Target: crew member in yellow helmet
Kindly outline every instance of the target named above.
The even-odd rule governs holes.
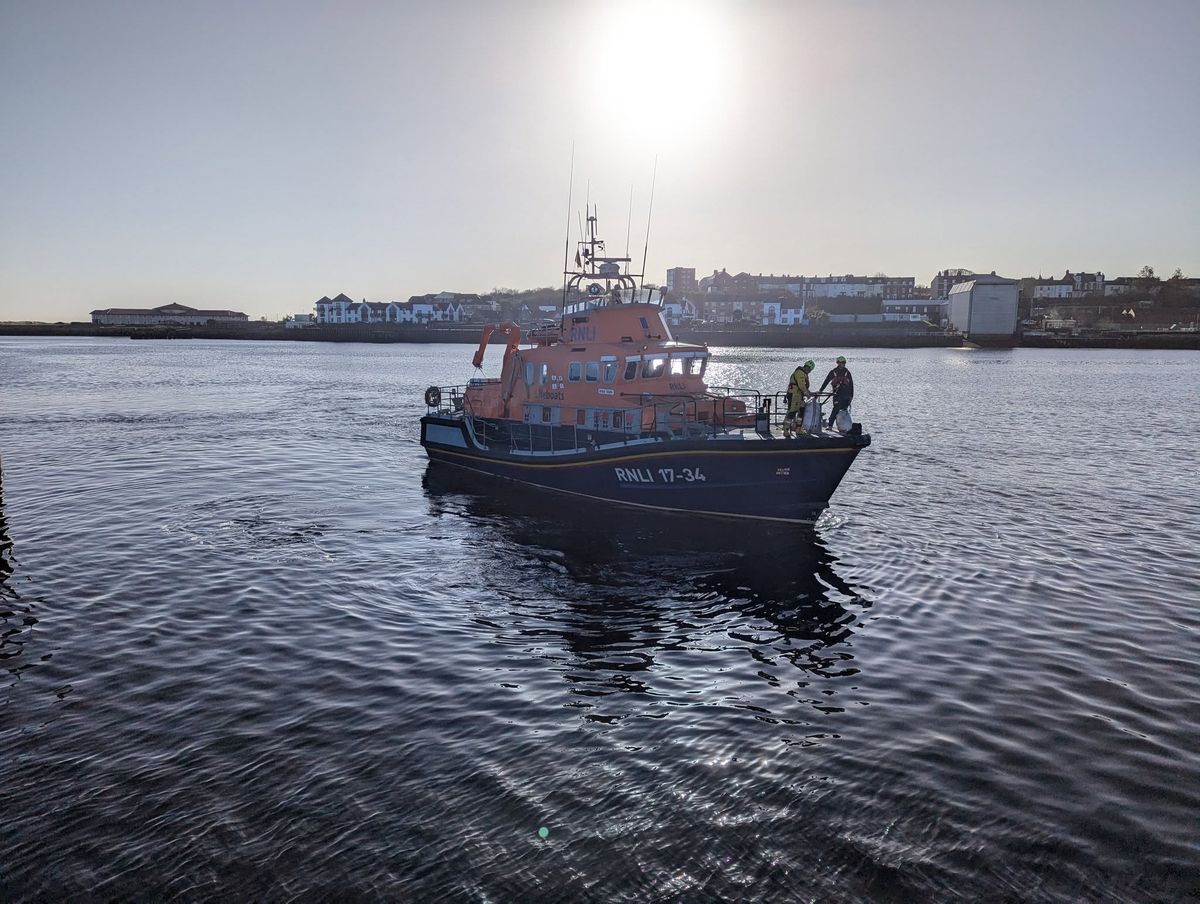
[[[806,402],[811,394],[809,386],[809,374],[815,367],[815,361],[808,360],[796,368],[791,376],[787,391],[788,408],[783,424],[784,438],[791,438],[794,432],[804,433],[803,425],[797,427],[796,420],[803,410]]]

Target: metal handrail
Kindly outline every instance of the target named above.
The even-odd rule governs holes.
[[[611,428],[611,432],[619,432],[624,442],[664,433],[672,437],[698,436],[697,427],[710,435],[762,429],[762,414],[767,414],[767,430],[781,427],[788,413],[784,391],[768,394],[752,389],[712,386],[703,393],[620,393],[621,397],[635,403],[627,408],[619,409],[626,417],[622,428]],[[546,444],[552,453],[584,449],[588,444],[580,438],[578,424],[526,424],[511,423],[508,432],[508,444],[511,452],[535,451],[537,428],[546,427]],[[489,436],[486,418],[476,413],[463,384],[438,387],[441,396],[436,412],[452,415],[460,412],[473,439],[485,450],[491,440],[500,440],[501,436]],[[571,446],[565,449],[555,434],[568,425],[571,429]],[[732,400],[745,404],[745,411],[735,414],[728,409]],[[753,423],[730,424],[733,417],[753,418]],[[831,393],[811,393],[822,405]]]

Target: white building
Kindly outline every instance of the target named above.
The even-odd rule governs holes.
[[[1075,290],[1074,281],[1067,279],[1065,280],[1039,280],[1033,285],[1032,298],[1037,299],[1063,299],[1071,297]]]
[[[367,324],[386,323],[399,323],[402,313],[402,306],[398,303],[373,303],[364,301],[349,308],[349,313],[352,319],[347,322],[355,322]]]
[[[427,301],[410,301],[402,306],[401,322],[427,325],[435,319],[435,303]]]
[[[1019,288],[1017,281],[991,275],[976,274],[971,279],[954,285],[950,290],[948,298],[949,322],[970,339],[990,339],[1011,338],[1016,333]]]
[[[459,322],[464,319],[464,307],[458,300],[440,301],[376,302],[355,302],[343,293],[334,298],[323,297],[316,302],[316,321],[321,324],[421,324]]]
[[[1099,294],[1104,294],[1105,286],[1105,275],[1098,271],[1093,273],[1082,272],[1074,273],[1067,272],[1067,278],[1071,279],[1074,285],[1075,293],[1080,295]]]
[[[697,316],[697,307],[692,301],[685,297],[677,301],[671,301],[663,304],[662,308],[664,316],[670,325],[675,326],[694,320]]]
[[[319,324],[334,324],[358,322],[358,316],[357,309],[352,317],[350,313],[350,308],[356,304],[346,294],[340,294],[334,298],[323,297],[315,303],[316,317]]]
[[[464,318],[464,308],[462,304],[456,301],[409,301],[397,306],[400,310],[400,322],[427,325],[435,323],[461,322]]]
[[[425,304],[434,306],[421,309],[434,321],[490,320],[500,307],[495,299],[482,297],[475,293],[460,293],[444,291],[438,293],[410,297],[407,302],[412,305]],[[438,305],[442,305],[440,315]]]
[[[434,304],[434,309],[433,314],[435,322],[461,322],[464,318],[464,307],[458,300],[449,300],[451,301],[438,302]]]
[[[400,305],[401,315],[401,322],[428,325],[432,323],[458,322],[463,319],[463,309],[462,304],[455,302],[421,301],[411,301]]]
[[[805,312],[806,306],[803,301],[792,301],[780,299],[764,302],[761,322],[765,325],[781,325],[790,326],[807,324]]]

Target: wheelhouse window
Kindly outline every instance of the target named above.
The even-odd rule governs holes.
[[[666,360],[664,357],[650,357],[645,359],[643,366],[642,373],[643,378],[657,378],[662,376],[665,370]]]
[[[671,357],[669,367],[669,372],[671,376],[678,376],[684,374],[685,366],[685,359],[680,357]]]
[[[586,382],[597,382],[599,379],[599,363],[596,361],[590,361],[586,363]]]
[[[614,358],[601,358],[601,365],[603,382],[607,384],[611,384],[615,382],[618,372],[618,361]]]
[[[528,385],[532,385],[534,380],[534,364],[531,362],[527,362],[525,366],[525,383]]]
[[[538,384],[545,384],[547,381],[549,363],[544,362],[539,365]]]
[[[633,356],[626,358],[623,379],[629,381],[636,379],[639,364],[640,360],[640,356]]]
[[[703,375],[707,358],[706,356],[698,355],[687,359],[687,374],[693,376],[699,376]]]
[[[568,379],[569,381],[576,382],[580,380],[581,374],[581,362],[573,361],[569,363]]]

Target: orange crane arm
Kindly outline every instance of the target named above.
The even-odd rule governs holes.
[[[488,342],[495,331],[499,330],[501,334],[508,337],[508,341],[504,355],[503,363],[506,364],[514,351],[519,347],[521,332],[519,325],[512,321],[501,324],[489,324],[485,326],[481,338],[480,344],[472,359],[473,367],[481,368]]]

